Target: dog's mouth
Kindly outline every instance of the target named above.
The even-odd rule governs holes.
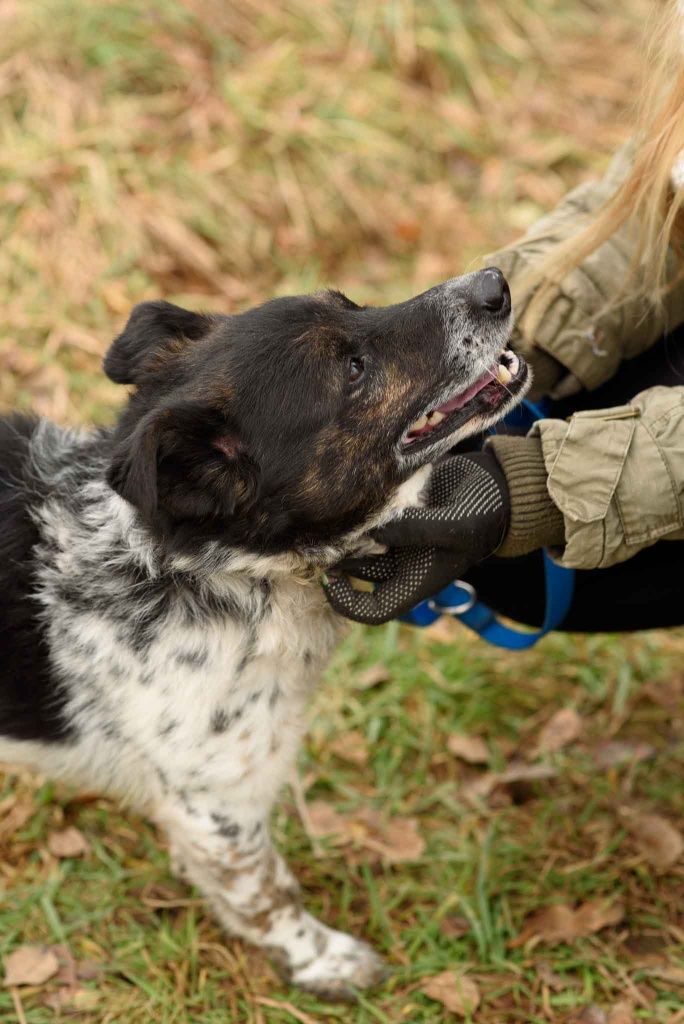
[[[463,391],[451,397],[445,402],[425,412],[411,425],[402,437],[401,444],[403,449],[410,447],[412,451],[442,439],[461,429],[471,420],[478,418],[480,428],[495,420],[517,402],[525,388],[529,372],[524,359],[508,348],[500,355],[498,360],[479,378]]]

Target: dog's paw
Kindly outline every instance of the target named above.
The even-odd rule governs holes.
[[[326,929],[326,944],[317,957],[290,972],[291,983],[312,992],[320,998],[332,1001],[349,1001],[355,998],[356,991],[368,988],[380,983],[388,974],[387,966],[380,956],[366,943],[347,934]]]

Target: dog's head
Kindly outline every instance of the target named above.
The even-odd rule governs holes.
[[[457,442],[499,420],[524,394],[528,373],[523,360],[505,351],[512,321],[509,288],[498,270],[490,269],[449,281],[403,303],[387,307],[360,307],[337,291],[278,299],[236,316],[196,314],[161,301],[136,306],[124,331],[114,342],[103,365],[111,380],[136,386],[117,428],[108,482],[139,511],[149,525],[179,547],[191,547],[210,539],[258,552],[311,551],[333,544],[381,516],[401,483],[424,464],[434,461]]]

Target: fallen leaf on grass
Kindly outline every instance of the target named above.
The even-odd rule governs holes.
[[[570,1017],[565,1019],[568,1024],[606,1024],[606,1016],[603,1010],[595,1004],[591,1004],[575,1012],[571,1013]]]
[[[387,863],[396,863],[416,860],[424,853],[426,843],[419,832],[415,819],[399,817],[386,820],[375,810],[366,807],[348,814],[341,814],[324,801],[318,800],[307,805],[309,824],[314,836],[318,838],[331,837],[343,845],[352,844],[370,851]]]
[[[684,673],[665,681],[661,680],[645,684],[643,688],[643,692],[652,702],[665,709],[671,711],[675,710],[680,703],[684,700]]]
[[[59,961],[54,952],[48,946],[31,946],[27,945],[19,948],[4,959],[5,975],[4,983],[6,987],[42,985],[59,971]]]
[[[99,993],[93,989],[77,988],[70,988],[64,987],[46,995],[43,1001],[45,1005],[57,1012],[64,1010],[83,1012],[93,1010],[99,1002]]]
[[[391,675],[387,667],[382,663],[376,663],[357,675],[355,683],[357,689],[369,689],[382,683],[389,681]]]
[[[57,858],[73,858],[82,856],[89,852],[89,843],[80,831],[72,826],[64,830],[52,832],[48,837],[47,846],[50,853]]]
[[[81,980],[100,980],[104,972],[104,966],[96,961],[86,959],[76,963],[76,967],[77,977]]]
[[[661,870],[665,870],[672,866],[681,856],[684,851],[684,838],[680,832],[665,819],[658,815],[650,814],[639,814],[633,815],[629,813],[624,814],[627,827],[633,836],[640,851],[646,860],[655,867]]]
[[[22,802],[16,801],[4,818],[0,822],[0,841],[7,837],[10,837],[24,826],[32,816],[34,812],[34,807],[32,802]]]
[[[652,759],[655,755],[655,749],[649,744],[642,742],[616,741],[607,741],[599,745],[594,752],[594,761],[599,768],[608,768],[630,763],[638,763]]]
[[[514,760],[503,772],[486,772],[473,781],[466,784],[461,788],[461,793],[464,798],[469,801],[486,798],[497,787],[549,779],[558,776],[558,770],[551,765],[541,764],[532,765]]]
[[[415,819],[403,818],[395,818],[378,831],[378,839],[368,836],[365,841],[368,848],[379,853],[382,859],[388,863],[396,863],[418,860],[425,851],[426,843],[419,831]]]
[[[464,761],[470,764],[486,764],[489,759],[489,754],[487,746],[484,741],[480,737],[463,734],[452,734],[447,739],[447,748],[450,753]]]
[[[439,927],[441,933],[448,938],[460,938],[467,934],[471,931],[471,925],[468,919],[462,915],[450,914],[441,920]]]
[[[451,970],[447,970],[424,981],[421,987],[421,991],[430,998],[442,1004],[446,1009],[459,1016],[466,1017],[473,1013],[480,1003],[480,993],[477,984],[465,975]]]
[[[556,712],[541,730],[537,743],[532,754],[537,757],[540,753],[555,753],[576,740],[581,734],[583,725],[582,720],[578,713],[573,708],[564,708]]]
[[[54,988],[43,997],[43,1004],[58,1012],[78,1013],[93,1010],[99,1002],[99,995],[96,989],[87,989],[79,983],[85,980],[100,980],[104,972],[101,965],[93,961],[85,960],[80,962],[76,961],[67,945],[52,945],[50,950],[58,960],[60,967],[54,979],[60,987]]]
[[[341,735],[329,745],[329,749],[339,758],[353,764],[361,766],[367,764],[369,756],[368,745],[365,737],[359,730],[352,730]]]
[[[613,1006],[608,1013],[607,1020],[607,1024],[635,1024],[635,1020],[634,1016],[633,1007],[631,1003],[627,1001],[621,1001]]]
[[[647,971],[648,976],[678,987],[684,987],[684,969],[673,965],[664,965],[652,968]]]
[[[562,904],[553,904],[531,915],[527,920],[519,936],[510,943],[513,948],[522,946],[533,939],[553,945],[563,942],[569,943],[575,940],[595,933],[608,926],[617,924],[624,917],[624,909],[619,903],[609,904],[593,901],[588,901],[575,908]]]
[[[643,933],[628,935],[624,942],[624,950],[629,956],[634,966],[639,968],[661,966],[669,962],[667,952],[669,942],[668,937],[662,934]]]
[[[550,964],[544,961],[540,961],[535,964],[536,975],[542,983],[555,992],[560,992],[570,988],[580,987],[577,979],[571,976],[562,976],[554,972]]]
[[[344,817],[340,814],[329,804],[322,800],[314,800],[306,805],[307,809],[310,828],[314,836],[318,838],[336,836],[344,838],[347,823]]]

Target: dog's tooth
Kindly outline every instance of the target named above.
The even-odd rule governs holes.
[[[430,413],[428,419],[431,426],[436,426],[440,423],[446,418],[445,415],[437,410],[435,410]]]
[[[514,376],[516,376],[519,370],[520,366],[520,362],[518,356],[514,352],[510,351],[505,354],[509,357],[508,371]]]
[[[422,415],[419,419],[414,422],[409,429],[410,433],[418,431],[423,429],[427,425],[428,421],[427,415]]]
[[[498,382],[504,386],[508,384],[513,380],[512,375],[507,368],[500,364],[499,364],[496,378]]]

